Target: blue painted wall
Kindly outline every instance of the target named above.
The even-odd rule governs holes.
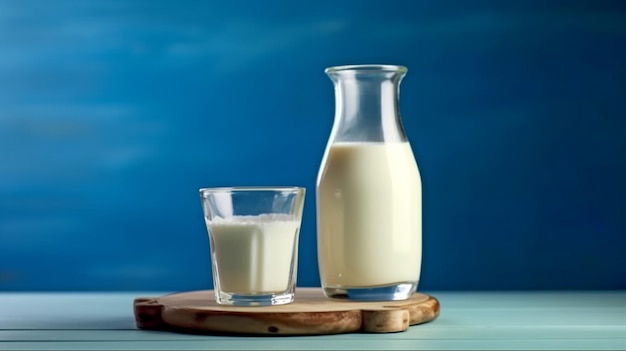
[[[0,0],[0,290],[185,290],[211,287],[207,238],[197,191],[199,187],[238,185],[301,185],[309,188],[301,234],[299,282],[302,286],[318,285],[315,243],[314,189],[316,174],[332,124],[334,105],[332,86],[322,69],[330,65],[365,63],[405,64],[410,69],[401,89],[401,107],[406,130],[421,168],[424,187],[424,255],[421,289],[626,289],[626,1],[317,1],[306,4],[288,1],[44,1]]]

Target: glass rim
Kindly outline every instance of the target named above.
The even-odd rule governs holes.
[[[199,189],[199,193],[204,196],[205,195],[215,193],[224,193],[247,192],[279,192],[290,191],[296,193],[301,193],[306,191],[306,187],[294,186],[233,186],[229,187],[204,187]]]
[[[324,72],[327,74],[347,72],[352,72],[361,74],[374,73],[387,72],[391,72],[406,73],[408,70],[406,66],[399,65],[379,64],[360,64],[358,65],[345,65],[333,66],[326,68]]]

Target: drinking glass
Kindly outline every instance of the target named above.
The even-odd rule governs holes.
[[[297,273],[298,240],[305,195],[305,189],[301,187],[230,187],[228,188],[203,188],[199,190],[204,216],[209,237],[213,277],[216,302],[220,304],[243,306],[262,306],[287,304],[294,300]]]

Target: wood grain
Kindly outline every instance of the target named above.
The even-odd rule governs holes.
[[[275,335],[318,335],[356,332],[385,333],[406,331],[410,326],[431,321],[439,315],[439,303],[437,298],[416,292],[410,299],[404,301],[356,302],[343,300],[327,299],[319,288],[298,288],[294,302],[288,305],[256,307],[245,307],[218,305],[215,301],[212,290],[185,292],[153,298],[148,297],[136,298],[134,302],[135,321],[138,328],[145,329],[178,330]]]

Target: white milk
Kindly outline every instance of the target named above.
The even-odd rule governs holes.
[[[327,152],[325,166],[319,174],[317,193],[318,243],[319,266],[322,284],[327,287],[347,288],[354,287],[369,287],[419,281],[421,265],[421,182],[419,172],[410,146],[408,142],[385,143],[351,143],[334,143]]]
[[[283,292],[288,289],[292,268],[292,257],[294,253],[299,226],[299,222],[292,220],[289,215],[267,214],[256,216],[236,216],[227,219],[217,218],[206,221],[210,235],[213,254],[216,261],[219,278],[220,290],[231,293],[278,292]]]

